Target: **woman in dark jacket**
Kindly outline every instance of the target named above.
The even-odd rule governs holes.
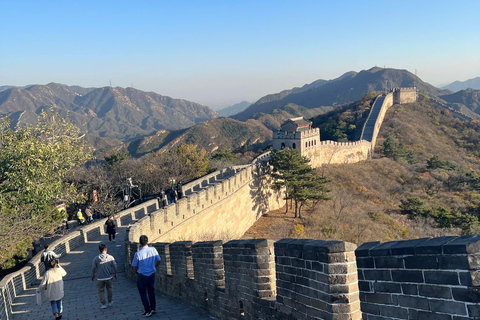
[[[110,243],[113,239],[113,242],[115,242],[116,226],[116,222],[112,219],[112,216],[109,216],[107,221],[105,223],[106,227],[106,231],[108,234]]]

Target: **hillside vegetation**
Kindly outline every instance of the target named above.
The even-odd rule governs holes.
[[[454,118],[446,113],[432,107],[426,102],[393,106],[387,113],[378,138],[374,159],[354,164],[342,165],[328,165],[317,170],[332,181],[326,185],[331,189],[331,200],[322,202],[307,211],[304,219],[294,219],[278,211],[264,217],[247,233],[246,237],[265,237],[273,239],[288,237],[331,239],[351,241],[358,244],[369,241],[383,241],[424,237],[476,233],[480,231],[478,221],[480,214],[480,186],[478,177],[480,172],[480,123],[476,121],[464,122]]]

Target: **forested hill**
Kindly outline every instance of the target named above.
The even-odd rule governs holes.
[[[417,87],[418,90],[422,90],[434,96],[438,96],[442,94],[451,93],[447,90],[442,90],[422,81],[422,80],[413,74],[405,70],[374,67],[368,70],[364,70],[359,72],[349,72],[336,79],[328,81],[321,80],[308,86],[306,90],[297,91],[293,90],[289,91],[283,91],[276,95],[270,95],[262,98],[244,111],[236,115],[232,116],[232,118],[243,121],[258,113],[270,113],[274,110],[287,104],[291,103],[308,108],[316,108],[324,106],[328,106],[339,105],[358,100],[366,94],[372,91],[387,91],[392,88],[401,87]]]
[[[65,117],[68,115],[80,128],[83,133],[90,133],[102,137],[111,137],[126,141],[153,134],[159,130],[165,129],[174,130],[189,127],[197,123],[216,118],[220,116],[208,107],[192,102],[181,99],[176,99],[151,92],[146,92],[131,88],[112,87],[94,88],[84,88],[77,86],[67,86],[55,83],[44,85],[34,85],[23,88],[17,87],[10,87],[0,92],[0,114],[9,114],[13,122],[12,126],[18,123],[34,123],[41,109],[51,109]]]

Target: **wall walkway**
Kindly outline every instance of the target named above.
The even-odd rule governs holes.
[[[50,245],[55,252],[63,254],[60,260],[62,265],[68,273],[64,280],[65,290],[63,318],[71,320],[98,319],[144,319],[140,315],[143,309],[135,282],[128,278],[125,273],[125,246],[126,226],[118,227],[117,243],[108,243],[108,237],[102,231],[105,218],[101,221],[88,226],[74,234],[65,236]],[[53,319],[50,305],[47,301],[41,307],[36,304],[35,292],[43,273],[43,263],[38,264],[40,256],[36,255],[28,266],[18,272],[7,277],[1,282],[1,297],[0,320],[12,320]],[[114,280],[114,306],[101,310],[95,281],[91,282],[91,264],[93,259],[98,253],[98,245],[102,242],[108,245],[108,253],[114,256],[118,264],[119,276],[118,280]],[[157,298],[157,318],[176,320],[210,319],[212,318],[198,310],[188,306],[178,301],[159,294]],[[133,221],[136,217],[146,214],[147,205],[121,212],[122,219]]]

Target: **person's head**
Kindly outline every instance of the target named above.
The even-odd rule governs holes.
[[[55,268],[58,264],[58,260],[57,259],[53,259],[49,261],[49,264],[51,268]]]
[[[140,244],[142,247],[147,245],[148,243],[148,237],[146,235],[142,235],[139,240]]]
[[[108,216],[108,221],[112,220],[112,216],[110,216],[112,215]]]
[[[46,251],[49,247],[49,245],[47,244],[46,245],[45,243],[44,248]]]
[[[107,247],[106,245],[102,243],[102,244],[99,245],[99,252],[102,253],[106,253],[107,251]]]

